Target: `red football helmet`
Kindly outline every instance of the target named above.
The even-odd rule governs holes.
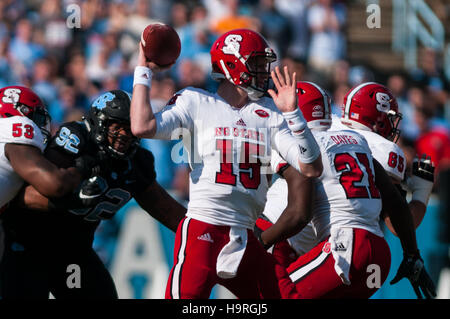
[[[397,128],[402,117],[398,110],[398,105],[395,98],[388,88],[380,84],[373,82],[366,82],[351,89],[344,98],[341,122],[349,127],[357,129],[370,130],[390,140],[395,142],[399,136],[400,132]]]
[[[21,86],[9,86],[0,89],[0,118],[5,118],[15,116],[25,116],[32,120],[41,130],[46,140],[50,137],[50,125],[51,119],[41,99],[31,89]]]
[[[276,60],[276,55],[273,50],[269,47],[266,41],[259,33],[246,29],[236,29],[225,33],[216,40],[212,46],[211,51],[212,75],[213,79],[221,79],[225,78],[232,83],[246,90],[250,99],[255,100],[259,99],[267,91],[270,75],[270,64]]]
[[[309,128],[324,129],[330,128],[332,120],[331,119],[331,100],[328,94],[324,90],[314,83],[305,81],[297,81],[297,89],[298,105],[303,114],[304,117],[307,122]]]

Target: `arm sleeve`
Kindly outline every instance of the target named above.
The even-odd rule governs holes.
[[[156,173],[154,163],[154,158],[153,154],[149,151],[140,147],[139,147],[133,159],[134,165],[136,165],[137,171],[138,176],[137,177],[141,184],[141,189],[145,188],[156,180]]]

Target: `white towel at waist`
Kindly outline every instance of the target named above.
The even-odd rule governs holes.
[[[236,276],[240,263],[245,252],[246,247],[247,243],[247,229],[243,227],[236,227],[232,226],[229,233],[230,241],[223,247],[218,256],[216,266],[217,275],[221,278],[224,279],[234,278]]]
[[[351,267],[353,244],[353,228],[334,228],[332,227],[330,231],[330,236],[329,241],[331,244],[331,249],[335,263],[334,267],[336,272],[341,278],[344,284],[349,285],[351,284],[349,277],[350,267]]]

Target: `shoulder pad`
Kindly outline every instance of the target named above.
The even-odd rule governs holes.
[[[56,149],[75,156],[79,154],[85,147],[88,142],[88,133],[84,123],[80,122],[69,122],[61,125],[56,133],[52,138],[49,144],[49,148]]]

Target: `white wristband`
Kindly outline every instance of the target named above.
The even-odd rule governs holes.
[[[292,132],[292,136],[296,138],[299,148],[299,159],[301,163],[307,164],[311,163],[318,158],[321,152],[319,147],[311,131],[307,126],[302,131],[298,132]]]
[[[137,84],[141,84],[147,86],[150,90],[151,86],[152,76],[153,74],[151,69],[147,67],[143,66],[137,66],[134,72],[134,76],[133,87]]]
[[[296,132],[304,130],[307,124],[300,109],[298,107],[295,111],[289,112],[283,112],[282,114],[287,123],[289,128],[292,132]]]

